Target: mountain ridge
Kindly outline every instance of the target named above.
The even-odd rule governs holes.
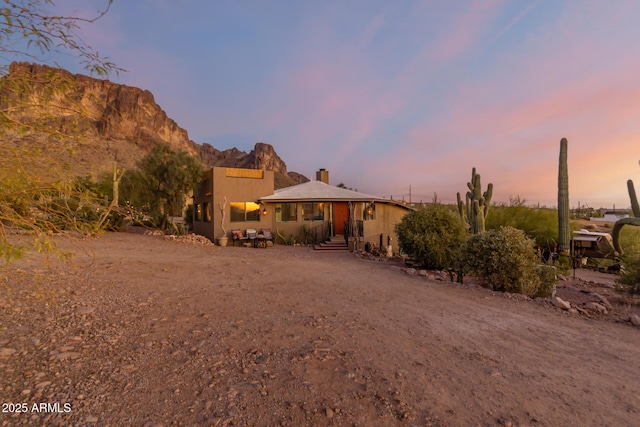
[[[73,161],[78,173],[92,173],[109,169],[114,160],[126,167],[133,167],[137,161],[150,151],[155,143],[163,143],[175,151],[184,151],[199,159],[205,167],[220,166],[272,170],[276,173],[276,187],[280,188],[308,181],[303,175],[293,172],[288,172],[286,164],[278,155],[272,145],[258,141],[249,153],[233,148],[220,151],[208,143],[199,144],[189,139],[188,132],[182,128],[156,103],[153,95],[150,91],[80,74],[73,74],[66,70],[50,66],[25,62],[13,62],[9,68],[9,74],[0,79],[0,108],[10,120],[23,125],[32,131],[11,135],[15,139],[38,147],[53,143],[52,133],[45,132],[40,126],[55,134],[68,134],[72,138],[76,155]]]

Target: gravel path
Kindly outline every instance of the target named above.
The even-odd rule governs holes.
[[[73,266],[44,267],[40,262],[25,263],[3,272],[0,305],[0,426],[126,426],[232,426],[276,425],[439,426],[637,426],[640,419],[640,330],[616,317],[574,315],[543,302],[497,294],[468,285],[457,285],[409,274],[393,263],[365,260],[348,253],[319,253],[304,247],[235,248],[186,243],[160,237],[118,233],[83,242],[88,253],[77,254]]]

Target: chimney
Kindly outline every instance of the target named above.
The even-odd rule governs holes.
[[[319,169],[316,173],[316,180],[319,181],[329,184],[329,172],[326,170],[322,168],[323,169]]]

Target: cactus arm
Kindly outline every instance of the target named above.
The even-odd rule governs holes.
[[[627,182],[627,184],[628,190],[631,203],[632,212],[634,217],[640,217],[640,206],[638,202],[638,200],[634,187],[633,181],[630,178]]]
[[[487,216],[491,200],[492,199],[493,185],[492,183],[489,183],[487,189],[484,194],[485,203],[484,210],[484,215],[486,219],[486,215]]]
[[[620,234],[621,230],[624,225],[629,225],[640,226],[640,217],[630,217],[628,218],[624,218],[619,220],[615,222],[612,232],[613,244],[615,249],[621,256],[624,252],[620,244]]]
[[[460,193],[458,191],[457,196],[457,202],[458,212],[459,214],[464,227],[469,230],[470,226],[468,218],[468,213],[466,207],[465,202],[462,201]]]

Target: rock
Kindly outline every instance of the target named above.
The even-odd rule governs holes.
[[[63,352],[56,355],[56,359],[61,360],[71,359],[75,359],[81,355],[77,352],[76,352],[66,351],[68,352]]]
[[[94,307],[86,306],[84,307],[79,307],[76,311],[77,314],[84,315],[90,314],[94,312],[95,310],[95,308]]]
[[[635,314],[631,314],[629,320],[630,322],[633,326],[640,327],[640,318],[639,316]]]
[[[412,268],[409,268],[405,270],[406,274],[411,275],[415,275],[416,273],[416,269]]]
[[[420,276],[425,277],[428,275],[427,271],[423,269],[419,270],[417,274]]]
[[[85,419],[85,422],[88,423],[96,423],[98,422],[98,418],[97,417],[92,415],[88,415]]]
[[[600,294],[593,292],[595,293],[590,293],[590,295],[598,299],[600,303],[601,304],[609,310],[612,310],[613,308],[607,298]]]
[[[11,356],[12,354],[16,352],[16,350],[11,348],[6,348],[2,347],[4,348],[0,348],[0,358],[5,358]]]
[[[264,354],[262,355],[258,355],[260,356],[256,357],[255,362],[257,364],[266,364],[268,363],[270,359],[268,355],[264,355]]]
[[[608,313],[606,307],[601,304],[594,302],[589,302],[585,304],[585,308],[599,313],[605,315]]]
[[[565,301],[560,298],[556,296],[557,297],[553,297],[551,301],[552,301],[553,305],[564,310],[568,310],[572,307],[571,306],[569,302]]]
[[[326,416],[331,419],[334,415],[334,411],[330,408],[326,407],[328,408],[325,408]]]

